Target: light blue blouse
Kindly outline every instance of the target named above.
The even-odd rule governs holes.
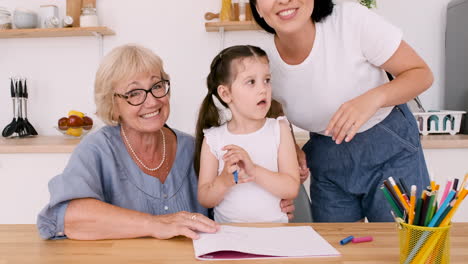
[[[197,178],[193,167],[194,137],[172,128],[177,137],[177,149],[175,161],[164,184],[154,177],[143,173],[128,153],[120,135],[120,126],[113,127],[107,126],[94,133],[86,136],[73,152],[67,165],[62,174],[57,175],[49,181],[50,203],[38,214],[37,225],[41,237],[45,239],[58,238],[67,238],[64,234],[64,215],[69,201],[78,198],[92,198],[121,207],[155,215],[169,214],[181,211],[197,212],[207,215],[207,210],[197,202]]]

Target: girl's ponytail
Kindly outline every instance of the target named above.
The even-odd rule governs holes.
[[[212,93],[208,93],[205,97],[201,105],[196,126],[195,152],[194,159],[194,165],[195,171],[197,175],[199,174],[200,164],[201,150],[204,137],[203,129],[208,129],[208,128],[220,126],[220,116],[219,111],[214,102]]]

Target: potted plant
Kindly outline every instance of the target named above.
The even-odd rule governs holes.
[[[376,7],[376,0],[359,0],[360,4],[361,4],[365,6],[370,9],[371,8]]]

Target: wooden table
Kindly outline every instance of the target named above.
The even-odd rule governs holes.
[[[21,263],[46,263],[50,264],[61,263],[88,263],[169,263],[173,264],[184,263],[210,263],[195,260],[192,241],[188,239],[180,237],[167,240],[159,240],[151,238],[113,240],[93,241],[84,241],[64,240],[44,241],[39,238],[35,225],[0,225],[0,264]],[[309,224],[343,255],[339,257],[319,258],[231,261],[213,262],[212,263],[359,263],[399,263],[399,248],[397,232],[395,223],[314,223]],[[468,223],[454,223],[451,233],[451,263],[468,263]],[[350,235],[359,236],[373,235],[373,242],[341,246],[338,241]],[[257,224],[247,226],[283,226],[280,224]],[[282,224],[286,225],[309,225],[307,224]]]

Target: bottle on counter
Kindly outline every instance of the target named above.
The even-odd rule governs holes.
[[[230,1],[232,2],[232,11],[231,9],[232,16],[231,21],[239,21],[239,0],[234,0]]]
[[[87,5],[82,8],[80,19],[80,27],[97,27],[99,26],[97,13],[95,8],[91,5]]]
[[[239,0],[239,21],[245,21],[246,19],[246,4],[245,0]]]
[[[70,16],[65,16],[62,20],[62,26],[65,27],[72,27],[74,22],[74,19]]]
[[[220,14],[220,21],[224,22],[225,21],[230,21],[231,11],[231,0],[222,0],[222,4]]]
[[[251,8],[250,4],[250,0],[244,0],[245,2],[245,12],[246,20],[248,21],[252,21],[253,19],[252,11]]]

